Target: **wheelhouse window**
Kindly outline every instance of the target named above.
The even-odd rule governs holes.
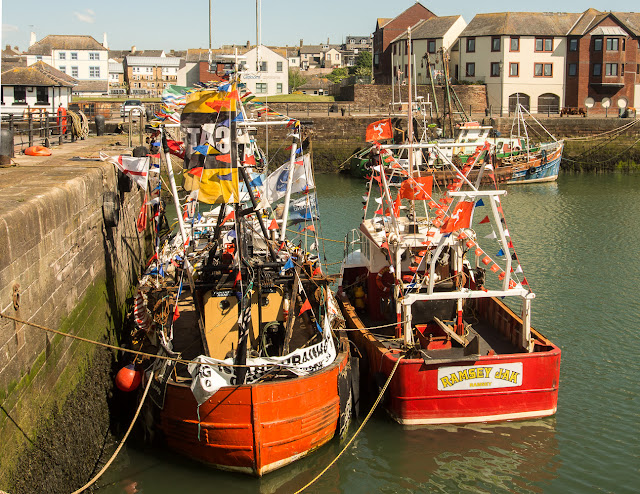
[[[520,41],[519,37],[511,37],[510,40],[510,51],[513,52],[518,52],[519,50],[519,41]]]
[[[466,64],[466,76],[469,77],[475,77],[475,63],[471,62]]]
[[[509,73],[510,77],[518,77],[519,75],[519,63],[510,63],[509,66]]]
[[[501,38],[499,37],[492,37],[491,44],[491,51],[494,52],[499,52],[501,48]]]
[[[476,40],[475,37],[471,37],[466,39],[466,51],[467,53],[471,53],[475,52],[475,44]]]

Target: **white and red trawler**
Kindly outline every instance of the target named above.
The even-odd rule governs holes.
[[[556,413],[561,350],[531,326],[531,304],[535,297],[525,278],[508,229],[501,199],[507,191],[498,189],[493,164],[479,158],[483,151],[491,151],[491,144],[480,145],[461,168],[456,167],[437,144],[413,143],[411,104],[409,100],[408,142],[401,145],[378,146],[378,159],[372,169],[362,224],[346,238],[338,295],[351,337],[363,357],[363,376],[374,390],[396,369],[385,396],[385,407],[395,420],[405,425],[483,422],[545,417]],[[453,170],[456,179],[438,194],[433,191],[434,177],[419,171],[414,165],[415,155],[427,149]],[[401,148],[408,150],[409,167],[401,166],[394,157]],[[487,177],[493,178],[490,190],[480,190]],[[402,183],[394,197],[390,183]]]

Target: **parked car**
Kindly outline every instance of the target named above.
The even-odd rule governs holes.
[[[128,116],[129,113],[133,107],[142,107],[142,113],[144,114],[146,110],[144,106],[140,100],[134,99],[126,100],[121,106],[120,113],[122,117]]]

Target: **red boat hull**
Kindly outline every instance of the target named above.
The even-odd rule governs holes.
[[[248,473],[260,476],[294,461],[326,443],[333,437],[338,429],[340,410],[340,398],[338,394],[338,379],[344,378],[348,364],[348,353],[341,352],[331,366],[309,376],[256,384],[222,388],[199,408],[199,420],[197,403],[188,385],[169,382],[166,393],[165,404],[160,416],[160,428],[169,447],[183,455],[217,468]]]
[[[397,422],[406,425],[435,424],[454,424],[538,418],[553,415],[557,409],[558,386],[561,351],[533,329],[537,343],[535,352],[479,356],[472,360],[456,360],[440,359],[436,362],[427,364],[423,358],[406,358],[401,361],[386,392],[385,408]],[[402,352],[386,347],[366,329],[349,303],[342,298],[348,328],[358,329],[349,333],[349,337],[367,357],[370,382],[385,382]],[[496,371],[513,369],[502,384],[494,379],[469,379],[470,375],[476,376],[489,374],[489,368],[495,376]],[[452,374],[456,376],[455,383],[453,378],[446,380]],[[460,385],[469,387],[459,390]]]

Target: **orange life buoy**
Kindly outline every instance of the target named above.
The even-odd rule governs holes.
[[[32,146],[28,148],[23,152],[27,155],[34,156],[49,156],[53,153],[52,152],[49,148],[42,146]]]
[[[391,287],[395,284],[395,279],[393,275],[390,271],[390,266],[386,266],[378,272],[376,279],[376,284],[380,292],[385,296],[389,294]]]

